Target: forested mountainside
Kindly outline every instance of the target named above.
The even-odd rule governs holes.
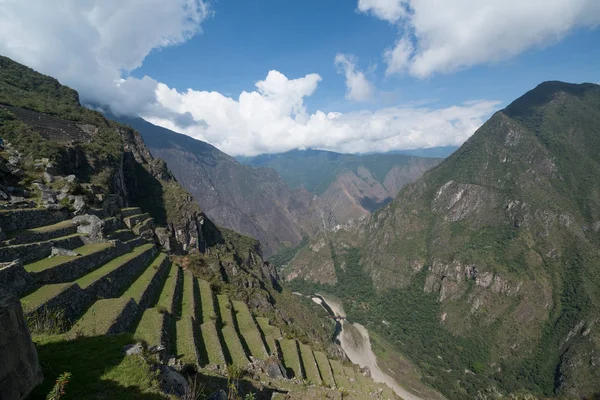
[[[496,398],[511,393],[531,393],[537,397],[596,398],[600,392],[600,219],[600,86],[593,84],[576,85],[559,82],[544,82],[492,116],[459,150],[416,182],[403,188],[393,202],[362,224],[345,227],[333,235],[317,237],[304,251],[300,251],[285,271],[299,291],[326,290],[344,298],[349,318],[363,323],[393,343],[421,367],[424,379],[453,399]]]
[[[263,260],[259,241],[215,225],[173,176],[164,161],[153,157],[138,132],[81,106],[77,92],[12,60],[0,56],[0,178],[0,315],[13,326],[2,326],[2,332],[20,337],[1,337],[0,397],[19,398],[33,390],[32,398],[45,398],[61,375],[66,398],[159,399],[187,396],[194,399],[228,390],[230,398],[241,399],[247,394],[259,399],[284,398],[288,399],[397,398],[389,387],[376,384],[365,371],[347,362],[341,349],[331,339],[334,326],[321,308],[281,287],[276,270]],[[44,380],[39,370],[25,322],[35,343]],[[19,351],[27,350],[27,365]],[[4,301],[17,296],[21,301]]]
[[[184,187],[189,190],[209,217],[218,224],[258,239],[263,245],[265,256],[269,257],[282,247],[293,247],[299,245],[305,235],[311,237],[321,230],[327,230],[351,220],[366,216],[391,200],[403,185],[420,177],[426,169],[438,164],[440,160],[398,155],[382,155],[358,156],[315,151],[309,153],[295,152],[271,156],[275,160],[283,160],[284,168],[279,168],[277,163],[258,163],[258,158],[247,165],[242,164],[209,144],[152,124],[140,118],[117,117],[119,121],[130,125],[139,131],[153,154],[167,161],[174,174]]]

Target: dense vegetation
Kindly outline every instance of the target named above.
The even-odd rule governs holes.
[[[596,122],[600,120],[600,85],[577,85],[549,82],[541,85],[495,115],[455,153],[416,183],[404,188],[391,205],[375,215],[367,229],[362,247],[333,255],[338,283],[334,286],[315,285],[304,281],[291,282],[295,289],[307,293],[320,290],[332,293],[343,299],[350,319],[364,324],[410,357],[421,369],[424,379],[452,399],[470,399],[495,392],[517,393],[523,390],[545,397],[557,396],[591,398],[600,392],[600,371],[597,366],[598,334],[593,327],[600,309],[600,282],[597,271],[600,260],[600,139]],[[511,294],[477,286],[475,277],[465,278],[462,268],[475,265],[479,273],[486,271],[520,287],[520,292]],[[424,292],[427,278],[440,285],[430,293]],[[448,267],[437,275],[429,267],[435,262]],[[332,243],[332,252],[344,248],[338,243]],[[439,288],[445,283],[447,292],[443,298]],[[475,298],[484,305],[474,308]]]

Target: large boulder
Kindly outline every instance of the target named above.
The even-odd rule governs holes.
[[[77,225],[77,232],[88,235],[85,241],[90,242],[96,242],[104,240],[104,221],[97,216],[93,215],[86,214],[84,215],[77,216],[72,219],[73,224]]]
[[[27,327],[20,301],[16,298],[11,296],[0,297],[0,400],[18,400],[26,398],[35,387],[43,381],[43,377],[36,349]]]
[[[21,296],[30,290],[33,284],[33,280],[29,273],[24,269],[23,264],[19,259],[8,263],[0,263],[0,296],[10,295]]]

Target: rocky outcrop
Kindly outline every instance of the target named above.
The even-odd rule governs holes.
[[[26,324],[20,302],[16,298],[0,295],[0,361],[0,400],[17,400],[26,398],[36,385],[40,384],[43,379],[42,371],[39,363],[36,349]]]
[[[20,296],[27,292],[32,286],[33,280],[30,274],[23,268],[23,264],[20,260],[16,260],[9,263],[0,263],[0,296],[3,296],[11,294],[16,296]]]

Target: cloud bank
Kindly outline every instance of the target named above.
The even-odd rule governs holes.
[[[253,92],[243,92],[235,98],[218,93],[190,89],[182,93],[148,76],[138,79],[128,74],[139,67],[151,52],[182,43],[201,31],[202,22],[213,15],[210,8],[204,0],[65,0],[49,2],[42,0],[0,0],[0,52],[43,73],[57,77],[61,82],[77,89],[85,103],[107,105],[116,114],[140,115],[157,124],[209,142],[232,155],[280,152],[296,148],[316,148],[345,152],[375,152],[446,145],[459,145],[471,135],[498,106],[498,102],[482,100],[445,108],[408,105],[372,111],[361,111],[342,114],[331,110],[308,112],[304,101],[317,91],[321,78],[317,73],[290,79],[274,69],[256,83]],[[374,90],[351,56],[338,55],[335,63],[346,79],[349,100],[366,100]],[[397,8],[388,10],[382,5],[375,14],[391,21],[399,20]],[[379,3],[373,0],[364,7]]]
[[[357,10],[374,16],[385,21],[398,24],[400,36],[396,44],[384,53],[388,74],[408,74],[423,79],[435,73],[447,73],[473,66],[508,59],[534,47],[545,46],[561,40],[573,30],[579,28],[596,28],[600,23],[600,0],[456,0],[450,1],[428,0],[359,0]]]

